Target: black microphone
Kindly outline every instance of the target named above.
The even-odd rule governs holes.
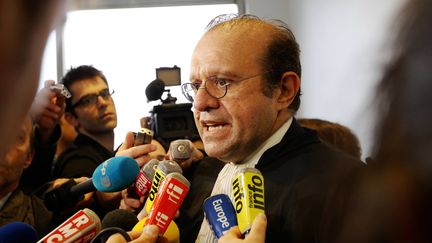
[[[103,229],[113,227],[117,227],[122,229],[126,231],[131,231],[132,229],[138,222],[139,221],[136,215],[131,212],[128,211],[123,209],[116,209],[106,214],[102,221],[102,227]]]
[[[119,232],[126,240],[130,241],[131,240],[126,231],[131,231],[134,226],[138,223],[138,218],[132,213],[126,210],[122,209],[116,209],[106,214],[102,221],[102,230],[94,237],[90,243],[106,242],[110,236]]]
[[[155,79],[154,81],[150,82],[150,83],[146,88],[145,92],[148,102],[151,101],[153,101],[161,99],[162,95],[165,90],[165,83],[160,79]]]

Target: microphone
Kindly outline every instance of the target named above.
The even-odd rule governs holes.
[[[237,217],[232,203],[229,197],[225,194],[217,194],[206,199],[203,204],[204,215],[210,226],[213,231],[218,239],[223,236],[223,234],[227,231],[232,227],[237,225]]]
[[[102,227],[103,229],[107,228],[116,227],[120,228],[126,231],[130,231],[139,221],[135,214],[123,209],[116,209],[106,214],[102,221]]]
[[[59,211],[74,206],[78,201],[82,199],[84,194],[98,190],[104,192],[116,192],[127,188],[130,184],[134,182],[139,172],[139,167],[135,160],[126,156],[118,156],[116,157],[112,157],[101,164],[95,169],[91,178],[81,183],[77,184],[72,180],[69,181],[58,188],[56,188],[46,193],[44,197],[44,202],[47,208],[52,211]]]
[[[128,192],[128,196],[135,198],[140,198],[141,196],[145,196],[148,191],[150,190],[154,176],[156,168],[160,161],[156,159],[152,159],[146,163],[141,169],[138,174],[134,183],[128,187],[127,194]]]
[[[171,141],[170,148],[170,152],[172,159],[176,161],[181,160],[185,160],[190,158],[192,153],[192,149],[190,145],[190,141],[185,139],[179,139],[172,142]]]
[[[40,240],[38,243],[42,243],[61,242],[65,243],[80,242],[90,242],[101,229],[101,222],[99,218],[94,211],[87,208],[80,210],[51,232]]]
[[[156,225],[159,229],[159,236],[164,238],[163,242],[180,242],[179,231],[178,227],[173,220],[172,220],[180,207],[189,190],[190,184],[188,180],[181,174],[177,172],[173,172],[168,174],[161,184],[153,204],[147,217],[144,217],[132,230],[142,231],[144,226],[151,224]]]
[[[162,160],[164,161],[160,161],[156,168],[154,175],[154,176],[148,198],[147,198],[145,206],[146,212],[149,213],[151,208],[153,204],[160,184],[167,174],[174,172],[182,173],[182,169],[181,168],[178,164],[177,162],[170,160]]]
[[[39,238],[35,229],[29,224],[21,222],[13,222],[0,227],[0,243],[17,243],[15,242],[23,243],[32,243],[36,242],[38,238]]]
[[[150,83],[146,88],[145,92],[148,102],[150,101],[154,101],[160,99],[161,99],[162,95],[165,90],[165,83],[160,79],[155,79],[154,81],[150,82]]]
[[[106,214],[102,221],[102,230],[92,239],[90,243],[106,242],[110,236],[114,234],[119,233],[128,241],[132,240],[126,232],[131,230],[138,222],[138,218],[132,213],[126,210],[120,209],[116,209]]]
[[[152,224],[158,226],[160,237],[164,234],[169,225],[183,201],[189,191],[190,183],[183,175],[177,172],[173,172],[168,174],[161,184],[153,204],[151,208],[147,217],[146,225]]]
[[[164,239],[157,242],[176,243],[180,243],[180,233],[179,229],[177,225],[174,221],[171,221],[167,229],[163,235],[162,237]],[[137,223],[132,230],[133,231],[137,231],[142,232],[145,225],[145,223],[147,219],[147,217],[145,217]]]
[[[254,168],[245,168],[240,170],[232,180],[232,188],[237,219],[240,232],[244,235],[248,234],[251,228],[252,223],[256,216],[260,213],[265,213],[264,194],[264,179],[261,173],[258,169]]]

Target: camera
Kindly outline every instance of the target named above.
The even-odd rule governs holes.
[[[195,140],[199,138],[199,135],[194,120],[192,110],[191,112],[192,104],[190,103],[186,103],[176,104],[177,98],[171,96],[169,89],[165,89],[166,86],[175,86],[181,84],[180,73],[180,68],[176,66],[172,67],[162,67],[156,69],[156,79],[149,84],[146,89],[146,94],[148,101],[161,100],[162,104],[160,105],[155,105],[151,111],[151,128],[154,132],[156,137],[163,142],[167,144],[174,140],[183,139]],[[162,99],[162,94],[167,92],[167,98]]]

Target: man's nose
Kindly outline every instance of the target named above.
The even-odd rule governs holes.
[[[203,86],[198,89],[194,99],[193,105],[195,110],[200,111],[206,111],[210,109],[214,109],[218,108],[219,104],[219,99],[215,98],[209,94],[205,86]]]

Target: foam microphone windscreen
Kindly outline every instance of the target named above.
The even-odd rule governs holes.
[[[160,99],[165,89],[165,83],[160,79],[155,79],[154,81],[150,82],[150,83],[146,88],[145,93],[148,101],[154,101]]]
[[[102,221],[102,227],[103,229],[111,227],[117,227],[122,229],[126,231],[130,231],[138,222],[139,221],[135,214],[126,210],[122,209],[115,209],[115,210],[108,212],[105,216]]]
[[[130,157],[124,156],[117,156],[107,160],[98,166],[93,173],[92,182],[95,188],[100,191],[105,192],[116,192],[125,189],[134,182],[138,174],[140,169],[136,161]]]
[[[36,230],[29,224],[21,222],[13,222],[0,227],[0,243],[13,243],[17,242],[22,243],[32,243],[36,242],[38,238]]]
[[[177,139],[179,140],[172,141],[170,145],[170,152],[173,160],[177,161],[178,160],[185,160],[190,158],[192,153],[192,149],[190,143],[190,141],[186,139]]]

